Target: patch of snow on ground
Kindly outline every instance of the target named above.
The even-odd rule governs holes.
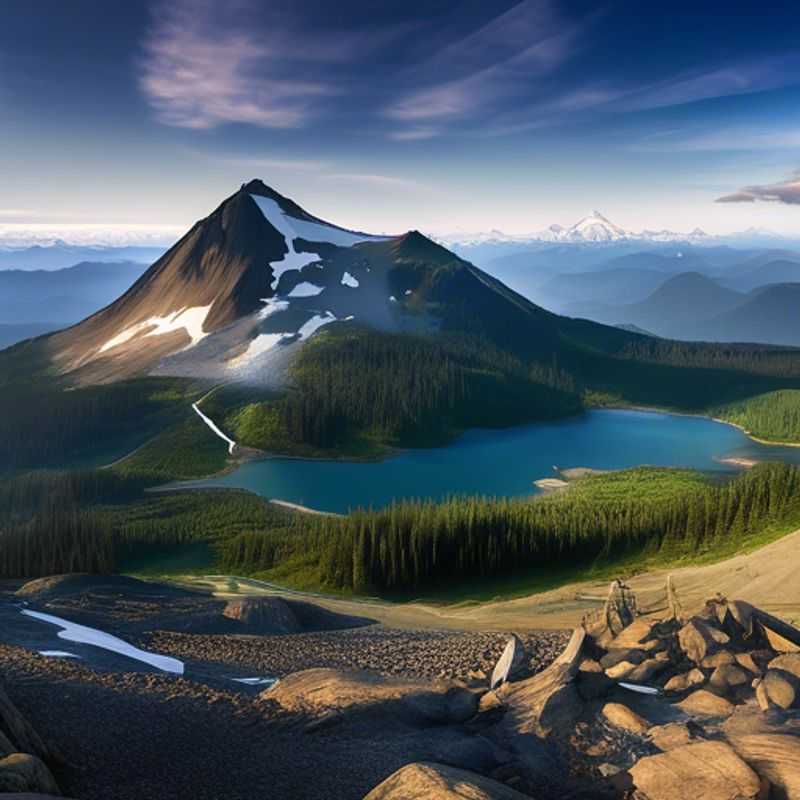
[[[404,294],[407,296],[412,294],[412,290],[410,289],[406,289],[408,290],[405,290]]]
[[[345,272],[341,280],[341,284],[353,288],[359,288],[359,281],[353,276],[349,272]]]
[[[48,657],[65,658],[69,658],[80,659],[79,655],[67,651],[55,650],[43,650],[38,652],[40,655]]]
[[[390,295],[389,299],[390,301],[391,302],[396,303],[397,301],[396,297],[394,295]]]
[[[330,323],[337,321],[337,318],[329,311],[322,315],[316,315],[306,322],[298,331],[301,340],[305,340],[317,331],[321,327]]]
[[[200,410],[197,403],[193,403],[192,408],[200,417],[205,423],[214,433],[228,444],[228,453],[232,455],[236,447],[236,442],[229,437],[207,416]]]
[[[176,330],[185,329],[191,340],[187,348],[195,345],[208,334],[203,330],[203,324],[212,305],[200,307],[183,308],[171,314],[161,317],[153,317],[145,321],[132,325],[107,341],[100,349],[100,353],[124,343],[143,331],[147,331],[146,337],[165,334]]]
[[[137,648],[121,639],[93,628],[77,624],[50,614],[23,609],[21,613],[32,618],[58,626],[63,629],[57,634],[59,638],[69,641],[95,646],[139,661],[164,671],[181,675],[185,672],[183,662],[173,658],[152,653]]]
[[[310,282],[301,282],[295,286],[287,296],[290,297],[306,297],[315,296],[321,293],[324,289],[324,287],[320,287]]]
[[[230,366],[237,367],[244,363],[257,357],[270,350],[280,342],[293,337],[293,333],[273,333],[259,334],[250,342],[246,351],[229,362]]]

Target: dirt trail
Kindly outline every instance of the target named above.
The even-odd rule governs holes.
[[[340,613],[368,616],[390,627],[474,630],[521,630],[564,629],[578,624],[586,613],[599,608],[607,589],[607,581],[575,583],[550,591],[517,599],[479,604],[437,605],[418,603],[395,604],[378,601],[341,599],[309,595],[315,603]],[[719,592],[726,596],[742,598],[786,620],[800,620],[800,530],[756,551],[714,564],[653,572],[632,578],[628,582],[638,597],[641,606],[657,612],[664,603],[666,576],[672,573],[678,596],[685,609],[697,607],[709,596]],[[290,594],[270,585],[241,579],[239,594]],[[227,594],[227,577],[216,576],[201,580],[221,594]],[[302,593],[290,592],[295,598]]]

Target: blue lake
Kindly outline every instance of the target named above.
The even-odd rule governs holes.
[[[598,410],[558,422],[540,423],[499,430],[472,430],[444,448],[407,450],[381,462],[320,461],[273,458],[246,463],[229,474],[192,485],[246,488],[267,498],[284,500],[324,511],[344,512],[360,506],[378,508],[399,499],[418,498],[440,499],[455,494],[478,494],[492,496],[519,496],[539,491],[532,485],[535,480],[555,476],[553,468],[588,467],[598,469],[619,469],[642,465],[690,467],[705,470],[736,470],[735,466],[718,462],[723,457],[739,457],[800,463],[800,449],[759,445],[731,426],[703,418],[640,411]]]

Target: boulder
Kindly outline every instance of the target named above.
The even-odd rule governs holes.
[[[526,796],[503,784],[475,773],[464,770],[433,763],[418,762],[406,765],[394,773],[367,794],[363,800],[525,800]]]
[[[680,723],[668,723],[663,725],[653,727],[649,729],[648,734],[651,740],[656,747],[665,752],[692,743],[695,739],[687,724]]]
[[[646,657],[644,652],[637,648],[627,648],[625,649],[617,649],[609,650],[600,660],[600,664],[604,669],[608,669],[622,662],[627,662],[632,665],[639,665]]]
[[[0,732],[3,736],[0,742],[0,750],[7,749],[9,743],[15,745],[15,750],[35,755],[45,760],[51,759],[54,755],[45,744],[34,728],[22,715],[7,695],[4,689],[0,685]]]
[[[695,687],[702,686],[706,680],[704,673],[700,670],[695,668],[686,673],[672,677],[664,686],[664,690],[670,692],[682,692]]]
[[[631,672],[639,666],[638,664],[634,664],[627,661],[622,661],[604,670],[607,677],[613,680],[625,680]]]
[[[606,650],[632,649],[651,650],[660,647],[661,643],[659,639],[653,635],[652,630],[654,623],[641,617],[636,619],[629,625],[622,630],[607,646]]]
[[[768,706],[773,705],[785,710],[794,706],[797,699],[797,680],[792,674],[779,670],[769,669],[757,688],[757,693],[761,693],[769,701]],[[759,700],[760,706],[763,701]]]
[[[796,642],[784,635],[783,631],[777,630],[772,626],[759,622],[760,626],[771,648],[777,652],[782,653],[800,653],[800,645]]]
[[[703,668],[710,669],[715,669],[721,666],[736,664],[736,657],[730,652],[726,650],[719,650],[721,651],[705,657],[700,664]]]
[[[566,648],[550,666],[533,676],[521,681],[503,684],[495,691],[507,709],[504,721],[517,734],[533,733],[541,738],[547,736],[555,725],[565,726],[581,712],[582,702],[574,680],[583,657],[583,650],[586,634],[583,628],[576,628]]]
[[[762,789],[759,777],[736,753],[731,746],[723,742],[707,741],[678,747],[661,754],[642,758],[629,770],[636,788],[650,800],[739,800],[755,800],[760,797]]]
[[[734,711],[734,706],[727,700],[704,689],[700,689],[695,691],[678,704],[678,707],[686,713],[690,715],[709,717],[721,717],[730,715]]]
[[[751,653],[737,653],[735,656],[736,663],[749,672],[759,677],[762,675],[762,671],[754,659]]]
[[[669,665],[668,661],[657,658],[652,658],[646,660],[632,670],[625,676],[624,680],[635,683],[646,683],[660,673]]]
[[[59,787],[47,766],[36,756],[24,753],[14,753],[0,760],[0,793],[11,792],[28,792],[60,795]]]
[[[681,648],[690,660],[699,665],[706,656],[715,652],[720,646],[729,643],[729,637],[723,632],[717,629],[699,617],[694,617],[683,626],[678,633],[678,640]]]
[[[741,758],[764,779],[770,783],[785,800],[800,800],[800,738],[781,734],[757,734],[730,737],[730,743]]]
[[[318,668],[292,673],[261,694],[261,698],[273,700],[287,711],[315,715],[337,712],[368,712],[380,706],[379,713],[386,714],[385,703],[395,704],[398,713],[412,720],[424,722],[449,723],[463,722],[477,714],[479,700],[476,694],[460,686],[442,681],[433,682],[420,680],[389,678],[370,672],[350,672],[324,668]]]
[[[602,709],[602,713],[606,720],[613,726],[638,735],[642,735],[647,732],[650,727],[649,723],[625,705],[618,703],[606,703]]]
[[[599,662],[593,659],[588,658],[584,658],[579,665],[579,672],[590,673],[603,673],[603,668]]]
[[[229,601],[226,605],[223,612],[225,617],[237,621],[246,632],[253,633],[271,633],[282,634],[299,632],[302,628],[294,613],[284,599],[276,597],[249,597]]]
[[[490,681],[490,689],[494,689],[507,681],[521,670],[525,661],[525,652],[523,643],[518,636],[513,635],[506,645],[504,650],[497,662],[492,673]]]
[[[709,685],[715,689],[724,693],[749,684],[752,679],[742,668],[731,664],[727,664],[717,667],[709,679]]]
[[[781,655],[771,660],[768,665],[768,669],[777,669],[791,674],[800,679],[800,654],[795,653]]]

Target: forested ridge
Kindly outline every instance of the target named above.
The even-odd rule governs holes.
[[[800,443],[800,390],[784,390],[761,395],[712,409],[714,416],[727,420],[743,428],[754,436],[771,441],[794,443]]]
[[[695,557],[722,545],[731,549],[765,525],[795,520],[800,512],[800,469],[782,464],[763,464],[720,487],[671,470],[637,470],[583,479],[568,492],[538,499],[454,498],[443,503],[423,502],[400,503],[379,511],[357,511],[345,517],[322,516],[298,520],[296,530],[261,533],[241,533],[222,544],[222,562],[228,572],[266,572],[294,560],[306,568],[313,561],[319,585],[334,590],[379,593],[403,592],[507,574],[521,569],[608,561],[646,552],[656,553],[665,559]]]

